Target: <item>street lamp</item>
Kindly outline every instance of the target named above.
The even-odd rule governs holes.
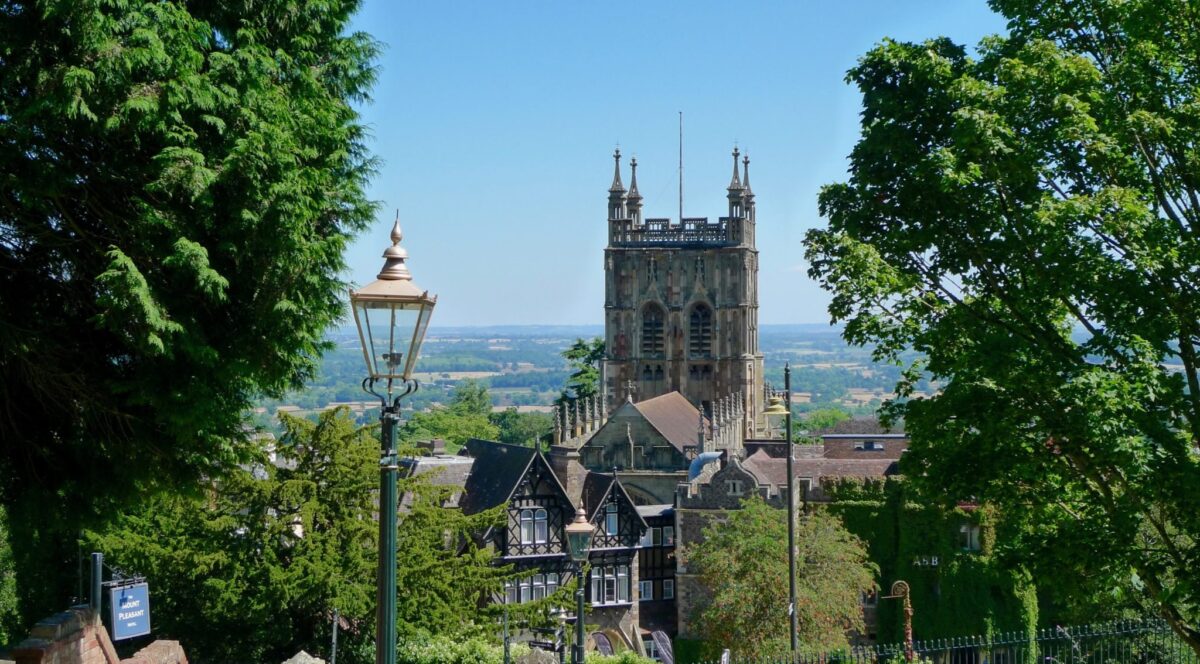
[[[418,389],[418,383],[410,377],[437,297],[414,285],[406,263],[407,253],[399,244],[403,236],[397,219],[391,232],[392,246],[384,251],[385,264],[375,281],[358,290],[350,290],[349,297],[368,372],[362,384],[364,390],[381,401],[381,424],[379,550],[377,590],[376,664],[396,664],[396,591],[397,485],[398,461],[395,442],[400,410],[399,401]],[[393,397],[394,389],[402,385],[405,390]],[[377,385],[383,382],[385,393],[378,392]]]
[[[576,596],[577,604],[576,627],[576,642],[573,649],[573,664],[584,664],[584,594],[583,563],[587,560],[595,528],[592,524],[588,522],[585,510],[582,505],[577,509],[575,520],[565,528],[570,560],[575,561],[577,584]]]
[[[784,380],[786,407],[785,420],[785,437],[787,452],[786,474],[788,479],[788,553],[789,575],[789,609],[790,649],[792,659],[795,660],[798,647],[798,616],[796,611],[797,605],[795,524],[796,518],[796,506],[795,491],[797,484],[794,472],[794,450],[792,424],[792,404],[790,363],[785,363]]]

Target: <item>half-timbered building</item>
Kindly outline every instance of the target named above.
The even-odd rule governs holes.
[[[564,530],[580,504],[596,529],[589,560],[589,576],[583,581],[588,608],[586,623],[611,643],[621,642],[630,649],[641,651],[638,609],[638,551],[648,526],[616,474],[586,471],[578,462],[578,455],[572,450],[556,447],[548,456],[539,449],[471,439],[457,458],[471,465],[469,471],[459,476],[462,488],[455,505],[469,515],[503,506],[507,514],[504,524],[478,534],[481,543],[496,550],[499,564],[510,564],[525,573],[508,585],[492,602],[517,604],[543,599],[574,578],[575,568],[568,556]],[[446,460],[435,457],[408,459],[405,465],[415,472],[446,466]]]

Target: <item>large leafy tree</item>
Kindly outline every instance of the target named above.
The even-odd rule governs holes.
[[[685,550],[689,570],[695,573],[703,589],[692,619],[703,628],[701,637],[708,655],[714,657],[728,647],[738,659],[750,661],[786,656],[790,646],[786,510],[773,508],[756,496],[743,501],[741,509],[731,511],[727,520],[714,522],[704,529],[701,541]],[[847,632],[864,629],[859,593],[874,586],[875,569],[862,542],[848,532],[837,518],[821,510],[798,517],[796,537],[798,637],[807,651],[822,652],[847,646]]]
[[[917,44],[886,41],[866,54],[848,77],[863,93],[862,137],[851,155],[850,181],[825,188],[819,201],[829,229],[812,231],[806,240],[812,275],[834,294],[830,310],[851,342],[875,345],[877,359],[901,363],[904,349],[918,351],[887,412],[903,417],[912,441],[905,471],[946,500],[975,498],[997,504],[1015,527],[1000,540],[1001,551],[1053,578],[1059,589],[1074,593],[1082,582],[1127,587],[1200,653],[1200,462],[1196,452],[1200,426],[1200,145],[1200,29],[1195,4],[1178,0],[992,0],[991,6],[1009,18],[1010,34],[984,40],[975,57],[944,38]],[[922,376],[940,380],[941,392],[917,399],[911,387]]]
[[[0,2],[0,404],[0,500],[7,502],[27,619],[62,607],[73,581],[76,528],[108,514],[107,501],[219,472],[247,455],[241,419],[253,396],[279,393],[313,375],[326,328],[341,314],[343,252],[348,240],[373,214],[363,188],[372,166],[353,104],[366,97],[377,43],[347,28],[356,0],[232,2],[47,0],[38,2]]]

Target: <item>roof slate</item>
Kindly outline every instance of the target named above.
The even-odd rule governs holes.
[[[466,481],[460,505],[465,514],[474,514],[507,502],[537,453],[533,448],[476,439],[470,439],[466,445],[467,454],[476,460]]]
[[[655,428],[673,447],[682,452],[685,447],[697,445],[697,430],[701,412],[680,393],[676,391],[633,404],[651,426]],[[707,417],[704,421],[707,427],[708,422]]]

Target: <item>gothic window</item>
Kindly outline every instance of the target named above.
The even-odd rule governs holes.
[[[689,325],[689,352],[692,356],[705,357],[711,355],[712,333],[712,310],[705,304],[701,303],[696,305],[691,311]]]
[[[664,321],[665,317],[662,308],[656,304],[648,304],[642,311],[642,329],[641,350],[643,356],[661,356],[664,351]]]

